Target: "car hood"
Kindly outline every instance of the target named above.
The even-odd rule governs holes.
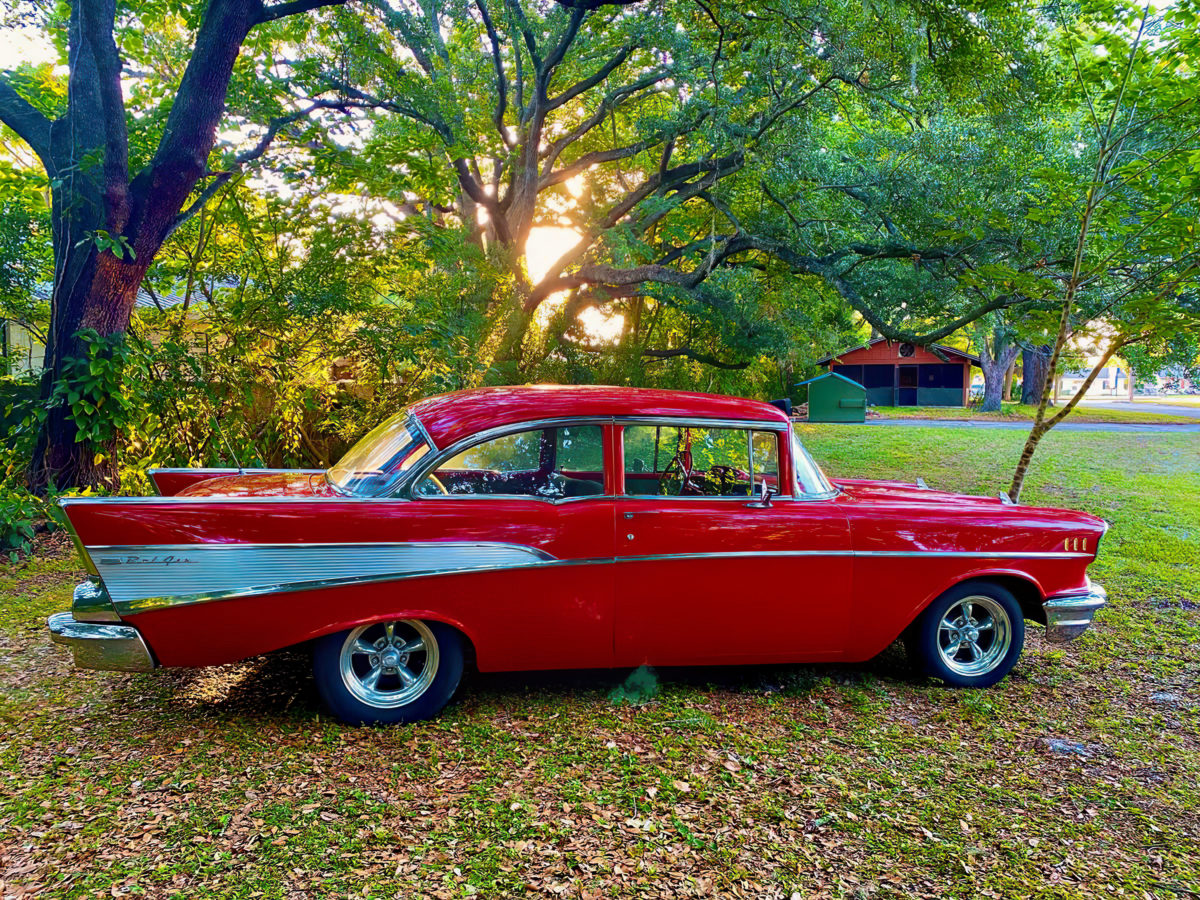
[[[220,496],[225,497],[301,497],[330,496],[331,490],[321,474],[302,472],[271,472],[221,476],[197,482],[179,493],[180,497]]]

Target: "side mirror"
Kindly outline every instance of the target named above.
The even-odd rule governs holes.
[[[769,508],[772,506],[771,497],[779,492],[777,489],[770,486],[764,478],[760,483],[760,488],[758,500],[745,504],[751,508]]]

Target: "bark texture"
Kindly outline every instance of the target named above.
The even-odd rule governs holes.
[[[1049,344],[1031,346],[1022,351],[1022,362],[1021,405],[1037,405],[1042,397],[1049,372],[1049,363],[1053,347]],[[1048,403],[1053,406],[1053,397]]]
[[[979,354],[980,366],[984,375],[984,396],[981,411],[1000,411],[1004,393],[1011,368],[1019,351],[1017,344],[1009,342],[1000,330],[996,329]]]

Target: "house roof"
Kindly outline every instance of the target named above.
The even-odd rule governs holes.
[[[869,348],[881,342],[894,343],[904,343],[891,341],[882,337],[878,337],[858,346],[852,347],[826,356],[816,361],[818,365],[827,363],[853,352]],[[968,352],[941,344],[933,344],[928,346],[934,348],[948,356],[955,356],[969,361],[977,367],[980,363],[979,357]]]
[[[813,382],[830,378],[838,378],[858,388],[863,386],[849,378],[838,373],[828,372],[823,374],[799,383],[792,386],[797,387],[807,385]]]
[[[778,408],[765,402],[723,395],[614,386],[541,385],[481,388],[436,396],[416,402],[410,408],[439,447],[445,447],[485,429],[523,422],[564,417],[653,416],[688,416],[722,419],[789,422],[788,417]]]
[[[140,308],[155,309],[159,308],[166,309],[180,306],[185,302],[186,282],[174,283],[169,290],[157,292],[153,295],[143,287],[139,289],[136,299],[136,306]],[[49,283],[38,283],[31,291],[39,300],[50,301],[53,291],[53,285]],[[216,288],[232,289],[238,287],[238,283],[234,281],[220,281],[212,286]],[[193,304],[204,301],[204,295],[198,290],[193,298]]]

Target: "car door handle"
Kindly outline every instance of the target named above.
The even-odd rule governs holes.
[[[663,512],[660,510],[639,510],[637,511],[625,511],[622,516],[626,519],[632,519],[636,516],[637,517],[652,515],[657,515]]]

